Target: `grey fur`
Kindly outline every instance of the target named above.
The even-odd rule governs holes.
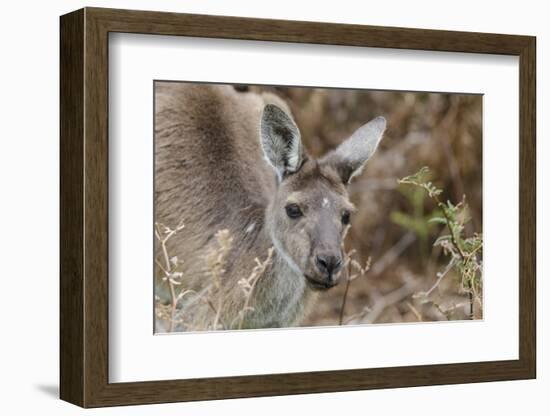
[[[184,261],[184,286],[203,294],[213,289],[204,255],[218,246],[214,234],[221,229],[228,229],[233,239],[219,290],[223,295],[222,322],[226,328],[233,328],[243,306],[243,293],[237,281],[249,276],[255,264],[254,259],[265,259],[270,248],[275,247],[273,262],[256,284],[250,305],[254,310],[246,315],[244,328],[286,327],[298,324],[307,306],[315,296],[317,282],[335,284],[345,274],[344,270],[327,275],[321,272],[315,263],[316,255],[325,253],[341,255],[341,243],[344,228],[340,222],[343,210],[352,209],[334,159],[328,162],[309,160],[300,141],[300,134],[286,104],[275,95],[238,92],[229,86],[158,82],[155,86],[155,197],[156,221],[172,227],[183,221],[186,227],[167,242],[169,253]],[[185,329],[204,329],[212,319],[212,309],[198,297],[189,296],[184,304]],[[351,145],[342,145],[335,153],[339,161],[355,164],[348,152],[356,147],[354,134]],[[284,208],[291,202],[300,205],[305,212],[302,218],[290,219]],[[166,301],[168,296],[159,289],[156,294]]]
[[[360,174],[367,161],[375,152],[386,128],[386,121],[384,117],[379,116],[364,125],[355,131],[350,138],[342,143],[332,152],[327,155],[322,159],[326,162],[332,163],[336,166],[340,173],[344,182],[349,183],[354,176]]]
[[[287,174],[296,172],[300,166],[303,160],[303,152],[299,129],[288,114],[274,104],[267,104],[262,113],[260,129],[260,135],[262,147],[266,160],[274,167],[280,181]]]

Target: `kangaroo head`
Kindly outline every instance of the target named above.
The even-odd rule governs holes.
[[[344,258],[342,250],[342,240],[354,208],[348,197],[346,186],[354,176],[361,172],[364,165],[375,151],[385,129],[386,122],[383,117],[376,118],[358,129],[353,135],[332,151],[320,159],[314,160],[308,156],[301,142],[299,130],[290,115],[275,105],[269,104],[263,110],[260,131],[260,140],[266,160],[275,171],[278,181],[278,187],[266,212],[266,222],[275,248],[294,271],[303,276],[313,289],[327,289],[336,285],[344,273]]]

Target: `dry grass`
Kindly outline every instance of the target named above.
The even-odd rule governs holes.
[[[216,234],[217,247],[207,252],[205,256],[207,271],[206,278],[209,284],[199,292],[185,287],[186,278],[182,271],[183,261],[169,254],[166,243],[174,235],[184,229],[183,223],[172,229],[162,224],[157,223],[155,229],[155,235],[160,248],[160,258],[155,260],[162,274],[156,279],[167,286],[169,294],[169,302],[163,301],[160,296],[156,296],[155,311],[157,332],[192,331],[242,329],[246,316],[254,311],[251,301],[257,283],[273,260],[273,248],[270,248],[264,260],[254,258],[254,266],[249,276],[238,280],[241,296],[239,308],[235,314],[227,310],[234,305],[228,305],[229,293],[224,286],[223,282],[227,255],[230,251],[233,239],[228,230],[220,230]],[[191,301],[186,305],[181,301],[187,296]],[[201,310],[202,306],[206,307],[206,311]]]

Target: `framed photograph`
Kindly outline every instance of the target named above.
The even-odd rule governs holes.
[[[535,37],[91,8],[85,8],[60,17],[61,121],[60,397],[83,407],[92,407],[523,379],[536,377],[535,288],[535,113]]]

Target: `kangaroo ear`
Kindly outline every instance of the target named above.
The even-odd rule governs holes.
[[[321,159],[321,163],[326,163],[334,166],[345,184],[349,183],[354,176],[361,173],[362,169],[369,158],[374,154],[386,128],[386,121],[384,117],[377,117],[355,131],[352,136],[342,143],[334,150]]]
[[[261,119],[260,132],[261,145],[266,159],[275,170],[280,181],[287,175],[296,172],[301,166],[305,159],[305,155],[301,141],[299,130],[290,115],[274,104],[267,104],[264,108]]]

